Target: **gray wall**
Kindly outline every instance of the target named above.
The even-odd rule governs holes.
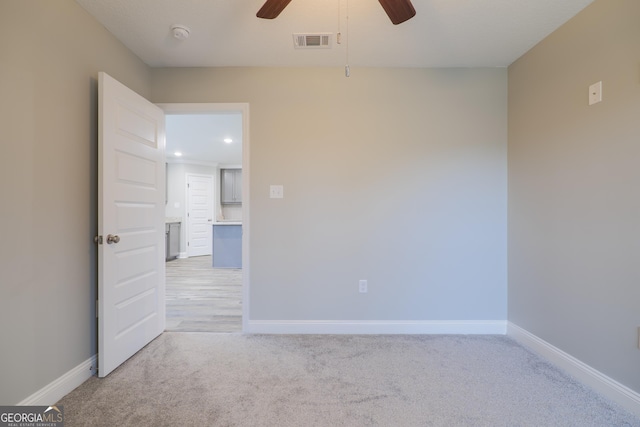
[[[640,354],[637,331],[640,324],[640,125],[640,3],[636,0],[598,0],[509,67],[509,320],[636,391],[640,393]],[[602,79],[604,102],[588,107],[588,86]]]
[[[72,0],[1,0],[0,5],[0,142],[3,151],[0,157],[0,234],[3,242],[0,251],[0,405],[14,404],[22,400],[96,354],[96,321],[93,307],[96,294],[96,250],[91,240],[97,230],[97,71],[104,71],[145,96],[150,95],[149,69]]]
[[[348,79],[340,68],[292,69],[265,68],[157,69],[152,71],[152,102],[249,102],[250,109],[251,320],[483,320],[506,319],[506,131],[507,69],[354,69]],[[269,184],[284,184],[285,199],[268,199]],[[369,279],[369,294],[358,294],[358,279]]]
[[[0,111],[3,154],[0,158],[1,231],[5,243],[0,250],[0,363],[0,404],[15,404],[96,354],[94,301],[96,293],[96,250],[91,240],[97,229],[97,72],[104,71],[155,102],[249,102],[251,111],[251,255],[253,319],[391,319],[395,320],[468,319],[504,319],[506,315],[506,70],[353,69],[351,79],[344,78],[342,69],[234,69],[150,70],[72,0],[0,1]],[[284,184],[285,200],[268,199],[268,184]],[[357,294],[357,280],[369,279],[369,294]]]
[[[95,354],[96,251],[91,239],[97,228],[97,72],[103,70],[154,102],[249,102],[251,110],[251,222],[252,319],[323,319],[504,319],[506,315],[506,194],[507,70],[352,69],[352,78],[345,79],[341,69],[149,69],[72,0],[0,1],[0,138],[4,152],[0,158],[0,232],[5,243],[0,248],[0,404],[16,404]],[[640,83],[638,55],[640,4],[634,0],[598,0],[509,68],[509,320],[628,386],[640,392],[636,327],[640,325],[638,190],[639,175]],[[586,104],[588,84],[604,81],[604,102],[590,108]],[[285,200],[268,199],[268,184],[284,184]],[[357,279],[369,279],[370,293],[357,294]]]

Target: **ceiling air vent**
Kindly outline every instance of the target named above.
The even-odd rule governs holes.
[[[331,48],[331,33],[315,33],[311,34],[293,34],[294,46],[296,48],[308,49],[327,48]]]

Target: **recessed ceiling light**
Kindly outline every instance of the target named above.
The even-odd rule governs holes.
[[[224,142],[228,144],[233,142],[234,141],[230,138],[226,138],[225,137]]]
[[[182,153],[180,152],[174,152],[174,154],[177,158],[178,157],[182,156]]]

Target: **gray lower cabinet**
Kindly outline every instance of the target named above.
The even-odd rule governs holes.
[[[220,225],[214,224],[213,227],[212,258],[212,265],[216,268],[242,268],[242,225],[231,225],[224,224]]]
[[[166,261],[172,260],[177,258],[179,254],[180,248],[180,237],[181,223],[177,222],[172,223],[166,223],[165,232],[166,230]]]

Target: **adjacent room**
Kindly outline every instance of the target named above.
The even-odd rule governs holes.
[[[383,0],[269,0],[231,1],[187,0],[7,0],[0,2],[0,63],[2,235],[5,241],[0,258],[0,405],[63,405],[66,424],[156,425],[175,423],[225,425],[640,425],[640,196],[640,144],[640,3],[636,0],[527,0],[523,1]],[[241,136],[218,135],[185,123],[192,136],[171,137],[173,122],[217,105],[242,118]],[[213,138],[203,146],[234,148],[234,157],[210,158],[179,143],[204,135]],[[199,286],[214,273],[229,285]],[[194,306],[194,317],[183,316],[188,305]]]
[[[201,332],[240,332],[242,328],[242,150],[242,113],[217,111],[228,107],[217,105],[208,113],[166,114],[166,225],[167,239],[166,262],[166,331]]]

